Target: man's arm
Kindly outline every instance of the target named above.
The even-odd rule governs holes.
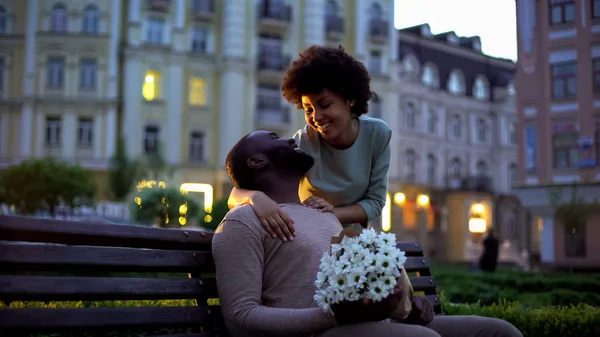
[[[292,309],[275,308],[263,306],[261,301],[264,260],[264,249],[262,238],[241,222],[234,220],[225,220],[218,228],[213,240],[212,249],[216,267],[217,286],[221,305],[224,317],[228,325],[232,326],[238,333],[245,334],[267,336],[271,335],[304,336],[318,333],[335,326],[335,321],[318,308]]]

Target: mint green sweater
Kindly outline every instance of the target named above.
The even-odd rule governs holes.
[[[365,209],[369,222],[379,217],[385,204],[388,180],[388,174],[390,163],[390,144],[392,133],[391,129],[383,120],[372,118],[362,115],[359,119],[359,130],[357,138],[352,146],[344,150],[337,150],[328,145],[315,130],[308,125],[296,133],[294,138],[300,148],[315,158],[315,164],[301,181],[299,191],[299,197],[303,201],[312,195],[323,198],[335,207],[349,206],[357,203]]]

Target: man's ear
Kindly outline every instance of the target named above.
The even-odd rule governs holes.
[[[266,166],[268,162],[266,157],[262,154],[257,154],[247,159],[247,164],[249,168],[254,169],[258,169],[262,168]]]

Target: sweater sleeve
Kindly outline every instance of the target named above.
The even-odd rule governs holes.
[[[216,276],[218,292],[222,309],[226,324],[232,335],[255,336],[304,336],[319,333],[334,326],[336,322],[318,308],[290,309],[267,307],[263,305],[261,300],[264,259],[264,247],[261,237],[240,221],[234,220],[225,220],[219,227],[213,239],[212,249],[216,267]]]
[[[381,215],[382,210],[385,205],[388,182],[388,173],[390,165],[391,155],[390,145],[392,133],[390,128],[386,127],[385,132],[382,132],[378,145],[372,147],[374,152],[373,157],[373,162],[370,175],[368,189],[363,199],[358,202],[365,210],[369,222],[374,220]]]

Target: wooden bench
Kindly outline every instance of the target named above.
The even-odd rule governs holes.
[[[119,301],[142,300],[189,300],[183,305],[179,302],[172,306],[100,307],[54,308],[0,308],[0,331],[8,336],[39,332],[71,332],[136,331],[135,336],[145,335],[148,330],[177,329],[182,331],[167,330],[162,336],[227,336],[218,302],[214,273],[215,269],[210,250],[212,234],[190,229],[166,229],[124,225],[89,223],[26,217],[0,216],[0,300],[7,306],[14,301]],[[434,305],[436,313],[441,313],[440,300],[436,293],[435,284],[419,245],[414,243],[399,243],[399,247],[407,253],[407,272],[420,274],[410,278],[416,291],[422,291]]]

